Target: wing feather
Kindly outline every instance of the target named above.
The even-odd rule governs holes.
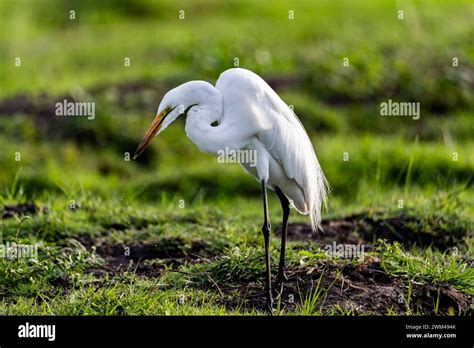
[[[250,71],[243,69],[231,69],[221,74],[216,86],[222,93],[224,101],[224,118],[239,115],[239,122],[243,122],[251,129],[274,159],[282,166],[288,178],[295,180],[303,190],[311,219],[313,228],[320,226],[322,205],[326,203],[327,191],[327,183],[308,135],[301,122],[293,111],[262,78]],[[237,105],[228,101],[235,101],[237,97],[241,102]]]

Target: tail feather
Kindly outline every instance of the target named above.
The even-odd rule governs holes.
[[[311,227],[313,231],[322,230],[321,220],[321,211],[323,208],[327,209],[327,199],[330,192],[330,187],[319,164],[316,158],[317,167],[315,180],[317,185],[309,185],[308,196],[309,213],[310,217]]]
[[[321,212],[323,205],[327,210],[327,199],[330,192],[330,187],[317,158],[309,136],[298,117],[292,109],[288,108],[300,126],[301,135],[306,138],[307,142],[304,146],[306,151],[302,151],[308,156],[313,157],[312,160],[306,160],[303,167],[306,172],[306,177],[312,178],[304,189],[305,196],[308,207],[308,212],[310,216],[311,228],[315,233],[318,229],[322,230],[321,219]]]

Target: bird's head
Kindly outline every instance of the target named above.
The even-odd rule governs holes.
[[[201,81],[195,81],[186,83],[175,88],[166,93],[159,106],[155,117],[153,121],[142,139],[135,152],[134,159],[136,159],[146,148],[154,137],[165,129],[181,115],[187,115],[188,111],[194,106],[199,105],[198,101],[199,99],[195,92],[196,88],[195,83]]]

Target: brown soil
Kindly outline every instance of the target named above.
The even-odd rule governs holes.
[[[347,216],[341,219],[325,220],[322,221],[323,230],[315,233],[311,229],[309,225],[303,224],[289,224],[288,229],[288,239],[299,241],[311,240],[319,244],[329,244],[334,242],[348,244],[363,244],[366,246],[365,250],[369,251],[379,238],[385,239],[391,242],[398,242],[405,246],[409,246],[416,245],[424,248],[431,246],[441,250],[445,250],[454,246],[458,246],[464,243],[462,240],[462,231],[452,231],[452,233],[438,233],[438,228],[434,222],[432,228],[433,233],[426,233],[420,232],[423,223],[418,217],[404,214],[392,217],[384,218],[376,216],[370,216],[364,213]],[[281,226],[275,230],[276,235],[281,235]]]
[[[166,238],[161,240],[156,243],[142,242],[131,244],[127,244],[121,243],[117,244],[101,241],[96,244],[89,237],[81,237],[80,242],[88,249],[95,247],[95,251],[104,261],[104,265],[85,271],[97,275],[108,274],[112,275],[127,272],[131,272],[141,275],[151,277],[161,275],[167,266],[175,268],[187,262],[196,262],[214,257],[216,254],[211,247],[199,240],[193,241],[189,247],[184,240],[180,238]]]
[[[437,286],[412,282],[409,297],[409,281],[405,278],[389,274],[382,269],[379,259],[375,256],[368,256],[362,264],[354,265],[349,262],[333,262],[327,260],[321,261],[313,267],[305,265],[290,267],[287,271],[288,280],[285,284],[281,302],[283,312],[292,310],[304,303],[306,297],[317,290],[318,280],[322,279],[319,288],[321,292],[315,304],[315,313],[326,314],[382,315],[392,314],[455,315],[472,315],[470,307],[472,297],[450,286],[441,284]],[[131,272],[144,277],[159,277],[166,268],[176,269],[183,264],[204,261],[216,256],[219,252],[201,240],[196,240],[190,243],[180,237],[164,238],[154,242],[112,243],[101,237],[94,239],[88,235],[78,239],[89,250],[93,250],[105,261],[101,265],[85,271],[98,276],[121,274],[125,272]],[[338,220],[323,220],[323,232],[313,233],[308,225],[300,224],[290,224],[287,238],[294,241],[309,241],[321,244],[362,244],[366,246],[365,251],[370,251],[378,238],[384,238],[390,241],[398,241],[404,245],[433,246],[444,249],[455,243],[454,237],[438,236],[434,234],[415,234],[420,221],[415,217],[406,215],[384,218],[370,217],[366,214],[350,215]],[[223,284],[209,283],[209,290],[219,293],[221,303],[228,308],[261,309],[265,306],[263,275],[258,278]],[[13,206],[4,206],[3,218],[24,214],[33,214],[41,210],[36,205],[26,203]],[[69,288],[71,285],[68,277],[60,277],[50,283],[59,288]],[[118,223],[108,227],[122,230],[126,226]],[[277,228],[276,235],[281,232]]]
[[[136,107],[151,107],[156,108],[156,98],[163,95],[169,88],[172,84],[170,81],[164,82],[157,81],[153,82],[133,81],[119,84],[108,84],[91,88],[79,94],[75,93],[59,95],[52,95],[45,92],[37,94],[28,94],[20,93],[4,99],[0,100],[0,115],[26,114],[39,116],[42,122],[51,122],[55,121],[55,104],[64,100],[71,102],[75,102],[79,99],[102,97],[106,97],[112,105],[116,105],[122,109]]]
[[[35,204],[29,203],[21,203],[23,204],[11,205],[5,205],[2,214],[2,219],[12,218],[16,215],[31,215],[35,214],[40,210]]]
[[[290,310],[301,304],[312,291],[316,292],[318,282],[321,276],[321,282],[319,288],[321,292],[314,309],[322,314],[349,313],[356,315],[419,314],[433,315],[461,314],[469,314],[471,297],[449,286],[442,285],[438,287],[432,285],[413,283],[409,305],[408,300],[409,285],[406,279],[390,275],[383,270],[378,259],[373,257],[363,264],[358,266],[349,265],[343,266],[339,265],[323,264],[317,267],[301,266],[287,270],[288,282],[285,283],[281,304],[283,310]],[[266,299],[261,282],[250,282],[236,286],[223,286],[219,290],[222,295],[222,303],[229,308],[241,307],[250,309],[257,308],[264,308]],[[439,296],[438,311],[434,310]],[[343,311],[337,311],[336,306],[340,307]]]

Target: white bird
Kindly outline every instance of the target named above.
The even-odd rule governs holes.
[[[264,221],[262,228],[265,244],[266,280],[266,291],[267,307],[271,312],[273,306],[269,248],[270,226],[266,188],[272,189],[278,196],[283,210],[282,236],[279,269],[276,283],[281,285],[280,295],[285,281],[285,248],[289,213],[291,205],[300,213],[310,216],[312,229],[316,230],[320,226],[322,205],[326,203],[328,186],[310,140],[302,124],[293,111],[261,77],[247,69],[233,68],[222,73],[214,86],[204,81],[190,81],[170,90],[164,97],[159,106],[156,116],[136,150],[134,159],[142,153],[153,137],[165,129],[181,115],[187,116],[185,130],[188,137],[201,151],[216,155],[223,152],[248,150],[256,152],[256,163],[240,163],[244,169],[256,178],[261,184],[263,193]]]

